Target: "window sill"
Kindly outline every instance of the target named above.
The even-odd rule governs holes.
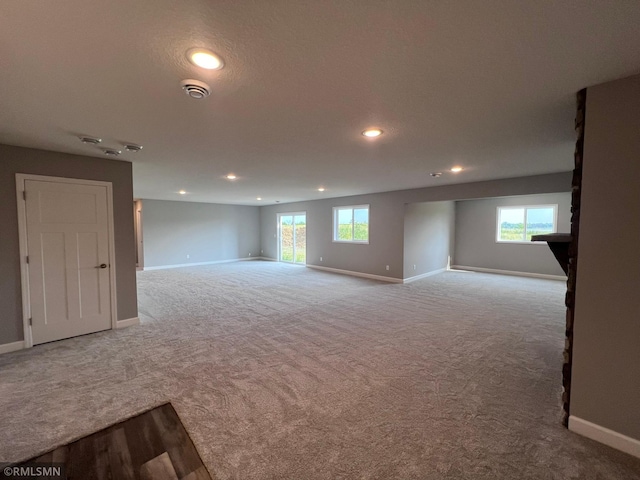
[[[495,243],[505,245],[503,244],[526,245],[546,245],[546,242],[542,241],[506,241],[496,240]]]

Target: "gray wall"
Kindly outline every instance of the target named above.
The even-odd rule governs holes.
[[[456,202],[456,225],[454,265],[476,267],[522,272],[564,276],[564,273],[546,243],[516,244],[496,243],[497,207],[504,206],[558,204],[558,232],[570,232],[571,193],[550,194],[495,198]]]
[[[259,235],[260,222],[259,207],[226,205],[188,202],[149,200],[144,199],[142,203],[144,251],[144,268],[150,267],[230,260],[252,256],[260,256]]]
[[[640,75],[586,89],[587,96],[580,227],[578,253],[574,331],[574,353],[572,375],[571,415],[640,440],[640,153]]]
[[[405,210],[404,239],[404,279],[438,270],[447,267],[449,259],[453,254],[455,223],[455,202],[435,202],[412,204],[406,205]]]
[[[385,194],[340,198],[261,207],[261,245],[263,256],[276,259],[277,255],[277,213],[288,212],[307,212],[307,264],[398,278],[402,278],[403,271],[402,254],[404,223],[404,203],[390,202]],[[369,244],[356,244],[336,243],[332,241],[332,210],[334,206],[363,205],[370,204],[369,233]],[[386,265],[390,265],[390,271],[385,270]]]
[[[261,248],[265,257],[277,258],[276,213],[307,211],[307,264],[403,279],[404,270],[403,250],[404,246],[404,216],[406,204],[463,199],[571,191],[571,172],[563,173],[443,186],[345,197],[261,207]],[[332,243],[332,206],[370,204],[370,241],[368,245]],[[391,270],[385,271],[385,265],[389,265]]]
[[[15,173],[19,173],[83,179],[112,182],[113,187],[114,229],[116,258],[117,296],[118,301],[117,318],[122,320],[138,316],[135,269],[135,259],[132,202],[133,198],[132,175],[132,165],[126,162],[102,159],[16,147],[0,145],[0,220],[2,227],[0,231],[0,311],[0,344],[23,340],[21,288],[17,208]]]

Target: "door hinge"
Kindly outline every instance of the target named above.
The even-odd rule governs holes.
[[[26,201],[27,196],[26,191],[25,189],[23,192],[23,199]]]
[[[29,264],[29,256],[26,256],[26,263]]]
[[[29,325],[32,326],[32,318],[29,318]]]

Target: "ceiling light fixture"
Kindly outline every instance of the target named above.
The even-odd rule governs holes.
[[[185,195],[187,192],[184,190],[180,190],[178,193],[181,195]]]
[[[103,153],[108,156],[117,156],[121,154],[121,151],[119,150],[109,148],[105,148],[104,150],[103,148]]]
[[[257,198],[255,199],[259,201],[263,199],[261,197],[257,197]]]
[[[325,190],[325,188],[323,187],[319,187],[317,190],[320,192],[324,192]]]
[[[375,129],[369,129],[362,131],[362,135],[369,138],[374,138],[380,136],[383,132],[382,130],[374,128]]]
[[[202,68],[210,70],[218,70],[223,68],[224,64],[223,60],[219,56],[207,49],[201,48],[193,48],[187,51],[187,57],[191,63]]]
[[[237,178],[236,175],[232,174],[227,174],[225,178],[229,180],[235,180]]]
[[[79,138],[82,143],[96,145],[102,142],[102,139],[94,137],[86,136],[80,136]]]
[[[142,150],[143,146],[135,144],[125,144],[124,147],[126,151],[136,153]]]
[[[463,169],[462,167],[458,166],[454,166],[450,171],[454,173],[458,173],[462,171]]]
[[[429,174],[431,175],[429,176],[437,178],[441,176],[443,174],[440,172],[434,172]]]

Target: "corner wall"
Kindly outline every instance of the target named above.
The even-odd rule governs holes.
[[[118,302],[117,315],[118,321],[138,317],[137,305],[133,211],[132,165],[126,162],[2,145],[0,145],[0,216],[2,227],[0,231],[0,311],[0,345],[23,340],[23,330],[20,261],[15,173],[21,173],[111,182],[113,187],[114,229],[116,264],[117,298]]]
[[[407,205],[405,209],[404,242],[404,279],[415,277],[438,271],[447,267],[449,261],[449,257],[453,255],[455,223],[455,202],[435,202],[412,204]]]
[[[640,136],[640,75],[587,88],[587,99],[583,158],[574,325],[570,429],[588,428],[580,433],[605,442],[619,433],[636,442],[627,441],[625,445],[636,448],[635,455],[640,456],[640,263]],[[610,436],[605,429],[614,431]]]

